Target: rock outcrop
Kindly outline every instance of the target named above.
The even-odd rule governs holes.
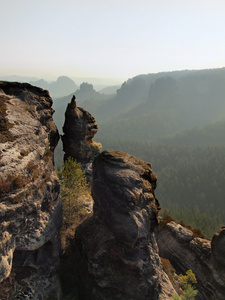
[[[212,257],[215,264],[220,268],[224,270],[224,276],[225,274],[225,227],[224,225],[221,229],[221,230],[214,234],[211,245],[212,249]],[[225,278],[224,279],[225,281]]]
[[[9,277],[13,266],[17,282],[15,292],[15,299],[27,299],[42,297],[53,290],[56,278],[54,274],[59,260],[60,243],[59,238],[59,232],[61,225],[62,211],[59,196],[60,185],[53,164],[53,152],[60,137],[52,118],[53,111],[51,99],[48,92],[27,84],[0,82],[0,283]],[[10,299],[14,299],[12,295]]]
[[[154,229],[157,224],[157,216],[160,205],[154,195],[157,182],[157,177],[152,170],[151,164],[143,161],[128,154],[121,152],[104,151],[93,162],[93,184],[92,193],[94,201],[94,215],[83,223],[77,228],[73,249],[77,261],[77,265],[73,272],[79,272],[79,291],[81,299],[99,300],[104,299],[142,300],[147,299],[168,299],[172,294],[176,294],[167,276],[162,269],[154,233]]]
[[[102,147],[100,143],[95,143],[92,139],[97,132],[98,129],[97,124],[93,116],[88,112],[85,109],[77,107],[75,97],[74,95],[70,103],[68,104],[67,109],[65,115],[65,122],[63,128],[64,134],[62,138],[63,144],[63,150],[65,153],[64,159],[66,160],[68,157],[72,157],[82,164],[83,169],[87,172],[88,175],[91,174],[92,162],[96,156],[100,153]]]
[[[225,230],[224,228],[213,236],[212,243],[208,240],[200,238],[194,236],[193,232],[174,222],[168,222],[163,228],[156,231],[156,238],[159,249],[160,256],[164,258],[169,259],[178,274],[184,273],[190,268],[196,276],[198,284],[197,283],[198,294],[196,299],[205,300],[220,300],[225,299],[225,266],[224,262],[225,248]]]

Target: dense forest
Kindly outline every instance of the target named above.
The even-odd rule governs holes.
[[[104,95],[95,91],[92,85],[85,83],[75,92],[77,99],[77,105],[83,107],[93,114],[97,121],[99,130],[94,140],[101,142],[104,149],[125,151],[142,159],[151,162],[154,170],[158,176],[158,184],[156,195],[162,207],[162,213],[168,213],[175,219],[188,223],[194,227],[200,227],[205,235],[209,237],[225,223],[225,132],[225,68],[212,70],[169,72],[136,76],[123,83],[115,95]],[[72,94],[62,98],[58,98],[54,100],[55,116],[55,121],[59,129],[63,127],[65,107],[71,98]],[[60,160],[63,155],[59,145],[56,155],[56,161]]]

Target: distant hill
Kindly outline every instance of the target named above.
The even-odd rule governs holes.
[[[105,135],[111,135],[112,139],[120,139],[138,141],[151,141],[154,139],[163,138],[197,126],[202,126],[222,120],[225,115],[225,68],[219,69],[192,71],[181,71],[144,75],[140,75],[133,78],[122,84],[115,97],[97,107],[94,113],[97,120],[102,124],[99,133],[99,138],[105,138]]]
[[[154,74],[139,75],[124,82],[115,95],[104,98],[102,94],[93,91],[91,87],[76,92],[78,106],[82,106],[93,114],[97,121],[99,130],[94,140],[101,142],[104,149],[125,151],[142,159],[151,162],[158,177],[158,184],[156,195],[163,208],[167,208],[175,214],[182,216],[182,220],[199,227],[209,236],[225,222],[224,202],[225,186],[225,174],[224,170],[225,160],[225,68],[208,70],[167,72]],[[72,96],[54,100],[55,116],[55,121],[57,125],[64,122],[65,107],[70,100]],[[195,221],[202,220],[199,215],[204,213],[205,221],[200,225]],[[58,151],[58,160],[63,155]],[[63,104],[64,108],[59,107]]]
[[[112,86],[106,87],[98,91],[99,92],[102,94],[111,95],[116,94],[117,90],[121,87],[118,85],[116,86]]]
[[[200,127],[195,127],[191,129],[180,132],[170,137],[165,138],[157,140],[156,143],[159,144],[165,144],[177,146],[198,146],[205,147],[218,146],[225,147],[225,120],[222,120],[215,123],[207,125]]]
[[[30,82],[32,85],[40,87],[49,91],[52,98],[53,97],[60,97],[68,95],[74,92],[75,92],[78,87],[73,80],[66,76],[61,76],[57,78],[57,80],[52,82],[48,82],[42,79],[36,81],[32,81]]]
[[[102,105],[100,104],[109,99],[109,95],[105,95],[98,92],[94,89],[92,84],[85,82],[80,85],[79,89],[78,89],[71,94],[68,95],[63,97],[57,98],[53,98],[53,107],[55,110],[54,119],[56,123],[59,130],[60,132],[62,129],[62,127],[64,123],[64,114],[68,103],[70,102],[73,95],[76,95],[77,106],[79,106],[83,108],[88,109],[88,111],[94,115],[95,111]]]
[[[38,78],[34,77],[21,76],[15,75],[11,75],[9,76],[0,76],[0,80],[14,82],[27,82],[40,80]]]
[[[13,75],[11,76],[0,76],[0,80],[15,82],[25,82],[29,83],[33,85],[49,91],[52,98],[53,97],[60,97],[68,95],[75,92],[76,91],[78,87],[72,79],[66,76],[59,76],[56,81],[49,82],[43,79],[41,79],[34,77],[29,77]]]
[[[139,75],[124,82],[121,87],[117,90],[115,95],[106,95],[95,91],[92,84],[86,83],[81,84],[80,88],[75,91],[78,106],[81,106],[93,114],[96,119],[99,126],[98,136],[99,140],[111,137],[111,139],[116,140],[147,142],[155,142],[158,140],[173,136],[196,127],[200,127],[220,121],[225,117],[225,68],[220,69],[198,70],[189,70],[169,72],[164,72],[153,74]],[[60,127],[63,122],[65,109],[74,92],[65,97],[57,99],[54,98],[55,119],[56,123],[60,121]],[[193,132],[188,134],[193,137]],[[181,136],[179,139],[181,144]]]

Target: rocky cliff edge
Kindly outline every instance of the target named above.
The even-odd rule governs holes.
[[[225,254],[225,228],[222,229],[214,235],[212,241],[197,237],[195,237],[192,231],[172,221],[168,223],[162,228],[156,229],[156,238],[159,249],[160,256],[164,258],[169,259],[177,274],[184,273],[190,269],[196,274],[198,294],[196,299],[203,300],[221,300],[225,299],[225,262],[224,258]]]
[[[40,296],[53,286],[50,274],[57,264],[59,257],[60,244],[58,235],[61,224],[61,202],[59,198],[60,185],[53,164],[53,152],[59,138],[58,132],[52,118],[53,111],[52,107],[52,100],[48,92],[27,84],[0,82],[0,283],[10,276],[12,267],[25,267],[29,269],[29,278],[23,278],[21,271],[17,280],[17,298],[21,293],[21,299],[31,298],[35,295]],[[43,275],[48,273],[48,279]],[[32,274],[32,269],[36,271]]]

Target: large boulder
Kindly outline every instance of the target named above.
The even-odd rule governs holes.
[[[94,201],[94,215],[77,228],[74,244],[77,263],[75,272],[79,272],[79,292],[82,299],[121,299],[125,300],[163,299],[167,299],[175,292],[167,276],[162,269],[154,233],[154,229],[157,224],[157,216],[159,208],[159,204],[154,194],[157,182],[157,178],[150,164],[123,152],[116,152],[104,151],[95,160],[93,164],[93,186],[92,193]]]

